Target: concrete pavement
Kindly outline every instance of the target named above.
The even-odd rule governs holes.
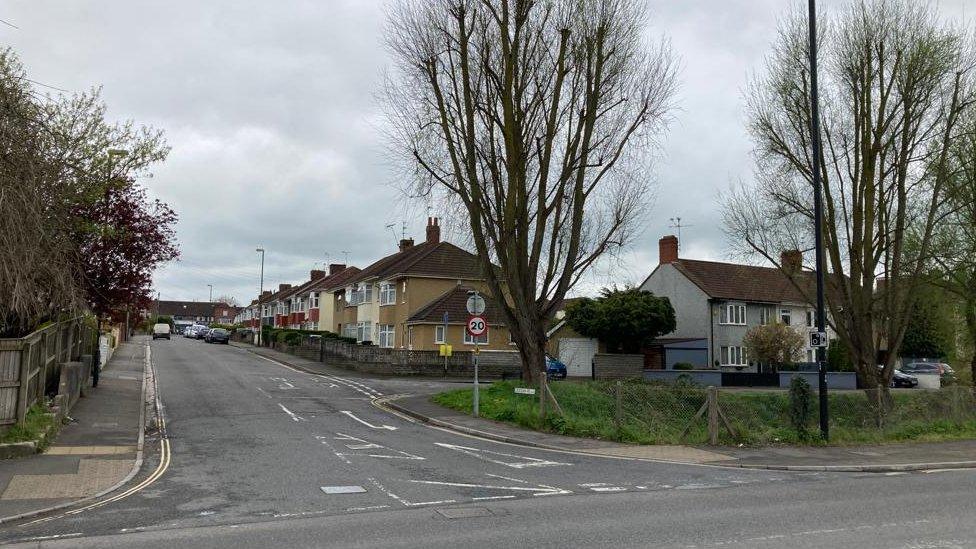
[[[780,546],[788,543],[799,547],[853,545],[870,548],[940,543],[953,540],[961,547],[976,544],[976,530],[961,518],[974,514],[972,471],[881,475],[760,471],[624,459],[503,444],[434,428],[387,413],[372,405],[373,398],[438,389],[436,380],[367,379],[334,373],[308,374],[233,347],[177,338],[151,343],[172,456],[162,461],[161,474],[138,483],[127,497],[44,522],[13,524],[0,532],[0,542],[16,542],[33,547],[310,547],[567,546]]]
[[[140,458],[144,395],[143,386],[146,346],[144,337],[120,345],[102,372],[98,387],[90,389],[88,396],[79,400],[71,412],[72,422],[63,427],[53,444],[43,453],[22,458],[0,461],[0,521],[6,522],[15,517],[73,503],[101,493],[118,484],[133,473]]]

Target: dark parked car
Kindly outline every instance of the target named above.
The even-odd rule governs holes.
[[[917,377],[903,372],[901,370],[895,369],[893,372],[890,387],[897,388],[913,388],[917,387],[919,382]],[[878,365],[879,373],[885,367],[882,365]]]
[[[904,373],[909,374],[939,374],[942,386],[951,385],[957,381],[954,371],[948,364],[935,362],[911,362],[902,366],[900,370]]]
[[[567,367],[560,361],[547,353],[546,356],[546,363],[547,377],[550,379],[565,379],[567,376]]]
[[[208,331],[205,337],[205,341],[209,343],[217,343],[228,344],[229,342],[230,333],[226,330],[219,328],[215,328]]]

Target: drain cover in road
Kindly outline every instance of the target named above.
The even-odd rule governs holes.
[[[476,517],[493,516],[492,512],[486,508],[482,507],[466,507],[464,508],[449,508],[437,509],[436,512],[449,519],[473,518]]]
[[[361,493],[365,493],[366,489],[361,486],[353,485],[351,486],[322,486],[321,489],[325,494],[342,494]]]

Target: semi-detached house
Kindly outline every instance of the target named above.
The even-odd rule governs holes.
[[[428,218],[425,242],[416,245],[412,239],[401,239],[398,251],[371,264],[349,280],[344,287],[334,290],[335,313],[333,331],[386,348],[418,350],[436,350],[440,343],[452,344],[456,350],[470,350],[476,343],[488,350],[511,350],[508,333],[494,309],[488,310],[489,334],[476,342],[461,328],[467,319],[467,313],[455,305],[469,291],[477,290],[485,294],[485,282],[478,257],[448,242],[441,241],[439,219]],[[436,328],[433,320],[442,327]],[[445,333],[445,312],[447,325]]]
[[[783,269],[687,259],[678,257],[678,239],[671,234],[659,240],[659,264],[643,283],[640,288],[669,298],[676,314],[676,330],[656,342],[663,351],[663,367],[670,370],[676,362],[686,362],[698,367],[715,367],[744,371],[758,371],[762,366],[749,360],[743,339],[751,327],[777,322],[788,325],[804,335],[806,345],[801,352],[807,362],[815,361],[814,350],[808,346],[809,340],[806,336],[815,326],[815,310],[799,287],[812,287],[813,275],[802,270],[802,255],[797,251],[784,251],[781,258]]]

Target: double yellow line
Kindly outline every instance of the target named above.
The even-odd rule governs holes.
[[[160,461],[156,469],[148,477],[138,484],[116,495],[61,514],[25,523],[24,526],[41,523],[81,513],[87,510],[95,509],[116,501],[123,499],[148,487],[162,476],[169,467],[171,456],[170,443],[166,435],[166,424],[162,412],[155,372],[153,367],[153,384],[155,396],[156,419],[160,436]]]

